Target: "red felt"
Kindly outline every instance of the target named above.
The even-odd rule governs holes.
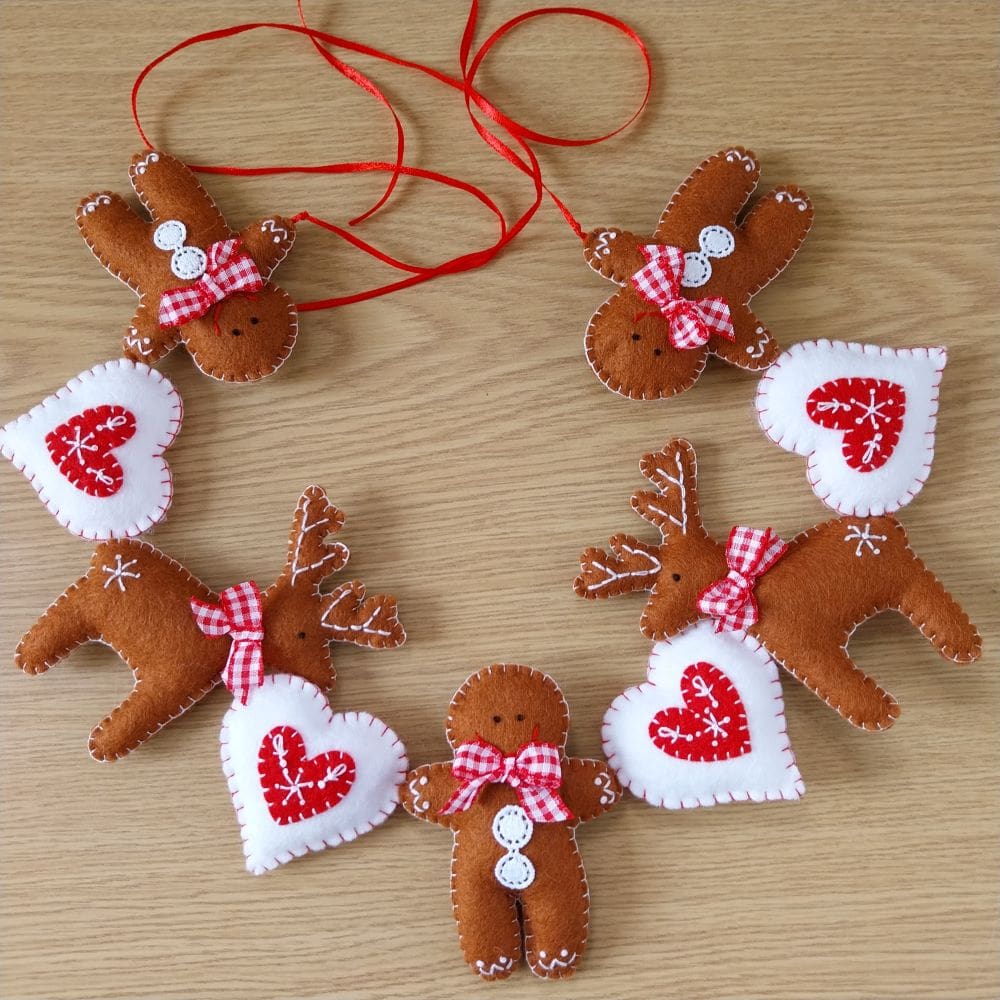
[[[93,497],[106,498],[116,495],[123,485],[124,473],[121,465],[111,452],[131,438],[136,432],[136,419],[133,413],[120,405],[103,405],[82,411],[47,434],[45,440],[49,454],[59,470],[76,488]]]
[[[709,663],[703,661],[687,666],[682,674],[680,686],[685,705],[662,710],[653,717],[649,727],[649,734],[655,746],[669,756],[690,761],[716,761],[733,759],[749,752],[751,748],[745,707],[735,687],[723,671]]]
[[[327,811],[340,803],[350,790],[356,780],[356,767],[353,758],[345,752],[334,750],[310,758],[306,756],[304,741],[300,732],[290,725],[274,727],[262,740],[258,762],[258,771],[265,800],[272,817],[280,826],[298,822]]]
[[[903,386],[889,380],[870,378],[842,378],[826,382],[812,391],[806,401],[807,414],[813,422],[825,428],[844,431],[842,450],[844,459],[851,468],[861,472],[875,471],[886,463],[894,451],[902,430],[906,396]]]

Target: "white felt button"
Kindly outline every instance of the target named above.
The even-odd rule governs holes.
[[[174,251],[171,258],[171,271],[179,278],[188,280],[199,278],[205,271],[207,264],[207,256],[199,247],[184,246]]]
[[[703,286],[710,278],[712,273],[711,263],[702,252],[689,252],[684,254],[685,267],[682,279],[682,286],[691,288]]]
[[[153,241],[157,248],[165,251],[177,249],[183,245],[187,235],[186,226],[179,220],[169,220],[160,224],[153,233]]]
[[[702,252],[709,257],[721,258],[730,255],[735,248],[735,241],[731,232],[723,226],[713,225],[703,228],[699,236],[699,245]]]

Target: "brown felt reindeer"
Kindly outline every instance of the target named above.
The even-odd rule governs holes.
[[[104,762],[126,755],[207,694],[220,679],[232,641],[229,636],[211,638],[199,628],[192,613],[191,598],[215,604],[220,598],[175,561],[142,540],[114,540],[97,545],[88,572],[59,596],[19,643],[14,659],[26,673],[39,674],[83,643],[97,641],[108,644],[133,670],[136,684],[128,697],[93,729],[88,746],[93,757]],[[336,679],[328,643],[335,640],[377,649],[398,647],[406,638],[393,597],[381,594],[366,598],[364,584],[352,580],[323,595],[320,582],[346,565],[350,552],[345,544],[325,540],[343,526],[344,514],[329,502],[322,488],[311,485],[301,496],[296,507],[285,568],[277,580],[261,594],[263,610],[263,659],[267,669],[300,675],[325,690]]]
[[[641,632],[653,641],[673,636],[706,614],[700,607],[718,583],[728,578],[732,593],[742,592],[744,609],[752,601],[756,619],[746,630],[787,670],[850,722],[866,730],[887,729],[899,714],[898,703],[855,665],[845,650],[855,626],[884,610],[896,610],[906,616],[945,658],[962,663],[979,658],[982,640],[969,618],[909,546],[904,526],[894,516],[840,517],[801,532],[785,546],[771,536],[778,558],[756,578],[744,567],[734,570],[743,529],[734,529],[727,547],[707,535],[698,510],[695,449],[684,439],[672,439],[661,451],[643,456],[641,472],[657,489],[636,491],[631,500],[634,511],[660,529],[662,542],[655,546],[623,533],[610,538],[611,554],[593,547],[581,554],[581,572],[573,584],[578,595],[592,600],[637,591],[652,591],[641,620]]]
[[[288,294],[268,280],[295,242],[294,221],[274,215],[252,221],[237,234],[230,229],[220,211],[185,164],[164,153],[153,151],[134,155],[128,176],[152,223],[141,218],[120,195],[105,191],[89,195],[79,203],[76,220],[85,241],[102,264],[139,296],[139,306],[124,336],[124,354],[134,361],[152,364],[182,342],[198,367],[213,378],[236,382],[254,381],[273,373],[289,355],[297,337],[297,311]]]
[[[592,317],[585,336],[585,353],[596,375],[610,390],[637,400],[670,397],[690,388],[702,372],[710,353],[739,368],[755,371],[766,369],[780,353],[776,341],[750,308],[750,299],[782,272],[795,255],[813,222],[813,205],[804,191],[788,184],[763,196],[737,225],[738,219],[760,178],[760,164],[754,153],[735,146],[705,159],[672,196],[652,236],[640,236],[615,228],[594,229],[585,239],[585,260],[594,270],[622,287]]]

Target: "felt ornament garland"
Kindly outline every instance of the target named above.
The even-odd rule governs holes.
[[[218,380],[250,383],[276,371],[292,351],[298,331],[296,308],[287,294],[268,279],[293,246],[296,226],[290,219],[274,215],[256,219],[238,232],[231,230],[214,202],[185,164],[161,151],[154,150],[133,155],[129,173],[131,184],[152,221],[140,218],[120,195],[104,190],[80,200],[76,222],[89,248],[108,271],[139,295],[139,304],[123,338],[125,357],[153,364],[182,342],[200,370]]]
[[[751,298],[780,274],[797,252],[811,227],[814,211],[807,194],[798,187],[786,185],[769,192],[738,221],[759,180],[760,164],[755,154],[738,146],[718,152],[703,161],[673,195],[650,238],[615,228],[597,228],[586,236],[584,256],[591,268],[622,287],[596,311],[585,334],[585,354],[595,374],[610,390],[633,399],[666,398],[685,391],[696,382],[710,354],[750,372],[768,368],[779,352],[774,338],[749,307]]]
[[[367,597],[364,585],[357,581],[345,582],[326,595],[319,592],[322,581],[345,566],[350,555],[346,544],[325,540],[343,526],[344,514],[329,502],[322,488],[312,485],[300,496],[294,516],[284,571],[261,595],[262,621],[237,621],[238,610],[220,605],[215,626],[192,616],[191,599],[207,606],[219,605],[220,597],[178,563],[145,542],[137,540],[109,541],[96,546],[87,573],[64,591],[20,640],[14,662],[28,674],[40,674],[84,642],[98,641],[110,646],[133,671],[135,683],[131,694],[93,729],[89,740],[90,754],[99,761],[114,760],[130,752],[207,694],[231,666],[234,652],[239,659],[298,676],[325,690],[335,679],[328,643],[338,641],[376,649],[399,647],[406,638],[393,597],[381,594]],[[262,630],[259,649],[245,631]]]
[[[71,532],[92,540],[131,537],[151,528],[165,517],[173,497],[172,473],[163,455],[179,431],[184,413],[181,398],[170,381],[146,365],[120,358],[97,366],[74,377],[60,390],[0,429],[0,452],[23,472],[53,516]]]
[[[671,809],[709,806],[723,802],[798,799],[805,789],[787,736],[782,693],[777,667],[762,645],[742,632],[717,631],[709,621],[699,621],[670,638],[655,643],[648,663],[647,682],[627,689],[614,700],[604,717],[602,733],[605,755],[624,787],[653,805]]]
[[[238,696],[224,718],[220,738],[222,763],[240,826],[247,870],[259,875],[310,851],[317,851],[356,839],[387,819],[398,803],[398,790],[407,770],[406,750],[394,732],[370,714],[354,712],[334,714],[321,688],[297,675],[280,673],[261,678],[250,690],[244,702]]]
[[[460,943],[466,962],[482,980],[508,978],[524,955],[533,974],[546,979],[571,976],[579,964],[587,942],[589,891],[575,836],[575,826],[610,809],[620,797],[620,786],[604,762],[566,757],[569,711],[559,687],[544,673],[522,665],[495,664],[472,675],[456,693],[449,707],[446,736],[455,753],[454,761],[421,766],[408,773],[402,794],[404,807],[415,817],[453,830],[451,892]]]
[[[661,543],[655,546],[623,533],[610,538],[611,553],[592,547],[581,555],[581,572],[573,584],[577,594],[590,600],[639,591],[651,591],[640,625],[643,634],[655,641],[674,637],[703,617],[714,619],[716,630],[742,630],[760,643],[775,660],[852,724],[867,730],[887,729],[899,714],[898,702],[851,661],[846,646],[857,625],[884,610],[899,610],[930,641],[943,657],[962,664],[979,658],[982,639],[962,609],[909,546],[904,526],[892,515],[837,518],[801,532],[786,544],[769,531],[735,527],[725,546],[709,536],[702,525],[698,504],[695,450],[685,439],[669,440],[661,451],[643,456],[640,468],[656,489],[637,491],[632,497],[632,508],[661,531]]]

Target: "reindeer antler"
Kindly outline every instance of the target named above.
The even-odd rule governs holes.
[[[349,548],[341,542],[326,542],[328,536],[340,530],[345,520],[343,512],[330,503],[325,492],[321,487],[314,485],[307,488],[298,500],[290,535],[288,556],[284,572],[291,587],[301,584],[313,586],[317,591],[323,579],[346,565],[349,557]]]
[[[662,566],[659,554],[659,547],[650,545],[626,534],[616,534],[608,542],[614,556],[609,556],[602,548],[587,548],[581,556],[581,572],[574,581],[574,590],[578,595],[588,599],[606,598],[643,590],[652,590]]]
[[[658,527],[664,540],[673,532],[684,534],[695,531],[702,531],[697,495],[697,461],[693,446],[683,438],[669,440],[661,451],[644,455],[640,464],[643,475],[657,487],[657,491],[641,490],[632,495],[631,504],[634,510],[647,521]]]
[[[324,610],[321,622],[324,627],[332,632],[334,640],[348,642],[371,648],[393,648],[402,644],[406,638],[404,629],[397,616],[397,606],[395,598],[389,595],[379,594],[365,599],[366,588],[360,581],[351,581],[338,587],[324,598]]]

